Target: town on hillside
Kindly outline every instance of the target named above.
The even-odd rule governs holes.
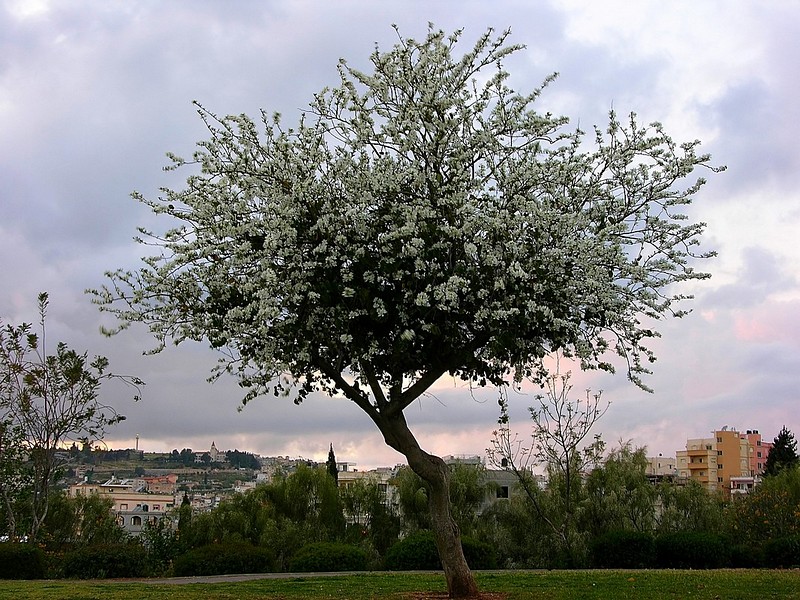
[[[63,453],[64,462],[72,465],[62,483],[71,497],[94,494],[111,499],[117,522],[130,534],[139,535],[148,523],[153,523],[173,513],[176,507],[188,503],[193,513],[208,512],[232,495],[249,491],[259,484],[270,481],[276,473],[289,474],[300,466],[317,467],[318,463],[303,458],[265,457],[237,450],[219,450],[213,440],[208,451],[174,450],[170,453],[149,453],[137,449],[109,450],[73,447]],[[764,440],[758,430],[741,431],[724,426],[709,437],[686,439],[685,449],[677,450],[675,456],[648,457],[647,475],[653,484],[666,481],[680,486],[694,480],[710,492],[718,492],[727,497],[749,493],[761,480],[772,443]],[[378,484],[387,506],[397,508],[394,480],[401,465],[359,471],[356,463],[335,461],[338,485],[347,486],[358,480],[367,480]],[[480,466],[492,485],[483,506],[510,498],[515,492],[516,477],[508,469],[487,467],[480,456],[446,456],[445,462]],[[544,475],[536,475],[544,483]]]

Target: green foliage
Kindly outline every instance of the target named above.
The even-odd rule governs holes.
[[[461,536],[462,547],[467,561],[471,568],[483,570],[497,568],[496,553],[493,547],[489,544],[469,536]]]
[[[496,485],[491,482],[487,481],[486,470],[482,464],[478,465],[457,462],[449,466],[449,490],[452,516],[463,535],[469,536],[474,534],[477,522],[477,513],[489,495],[495,493]]]
[[[656,561],[655,541],[651,534],[638,531],[624,530],[610,531],[594,539],[591,544],[592,560],[593,565],[600,568],[621,568],[625,569],[646,568],[652,567]]]
[[[45,577],[46,571],[46,560],[44,552],[38,547],[32,544],[22,543],[7,543],[0,543],[0,579],[41,579]]]
[[[724,506],[721,495],[710,492],[697,482],[691,480],[685,485],[675,485],[669,482],[662,483],[657,488],[657,501],[660,505],[660,509],[656,515],[656,532],[660,534],[665,533],[690,532],[723,532],[725,527],[723,510]]]
[[[128,541],[128,533],[119,525],[113,512],[113,500],[94,494],[69,497],[62,491],[52,494],[47,515],[40,532],[40,540],[48,550],[62,550],[77,546],[118,544]]]
[[[424,481],[408,467],[401,467],[391,482],[396,487],[399,506],[405,527],[410,531],[430,529],[430,515],[428,507],[428,489]]]
[[[800,465],[800,458],[797,453],[797,443],[792,433],[784,426],[773,441],[773,446],[769,451],[765,465],[764,472],[765,476],[772,476],[777,475],[785,469],[791,469]]]
[[[477,511],[490,493],[494,491],[495,486],[486,479],[485,466],[460,463],[457,462],[448,466],[449,476],[449,492],[451,515],[461,531],[468,535],[475,531]],[[430,529],[430,516],[428,508],[428,485],[408,467],[401,467],[393,480],[397,490],[399,505],[405,527],[409,530]]]
[[[128,544],[109,544],[86,546],[67,553],[64,557],[62,567],[63,575],[68,578],[90,579],[142,577],[147,574],[147,559],[145,549],[140,545],[132,543]]]
[[[727,566],[729,558],[728,547],[724,538],[717,534],[694,532],[680,532],[660,535],[656,539],[656,546],[657,566],[661,568],[698,569],[712,569]]]
[[[314,469],[302,466],[289,475],[278,475],[269,483],[260,485],[245,494],[239,494],[225,500],[211,512],[194,516],[188,524],[185,519],[181,531],[181,542],[189,548],[221,543],[242,542],[274,549],[275,555],[279,568],[286,569],[291,558],[300,547],[311,542],[340,540],[345,534],[345,524],[342,508],[335,483],[328,475],[324,468]]]
[[[244,542],[226,542],[219,544],[212,544],[191,549],[175,559],[173,570],[175,576],[198,576],[243,573],[263,573],[275,571],[275,560],[274,553],[267,548],[254,546]]]
[[[362,571],[367,570],[368,558],[367,553],[361,548],[347,544],[331,542],[317,542],[302,547],[295,555],[290,562],[290,570],[294,572],[327,572],[350,571]]]
[[[168,572],[176,556],[183,551],[183,545],[169,517],[165,517],[153,521],[149,520],[145,523],[138,540],[146,550],[148,571],[149,575],[162,575]]]
[[[570,372],[562,374],[557,371],[544,379],[545,394],[536,395],[537,405],[529,408],[532,423],[531,446],[521,443],[511,429],[506,395],[501,391],[499,426],[493,433],[492,445],[488,452],[491,461],[496,465],[507,469],[514,474],[531,510],[549,530],[547,536],[555,552],[548,551],[549,560],[556,560],[549,566],[564,567],[582,567],[587,561],[586,531],[582,529],[580,522],[586,500],[583,472],[599,463],[605,446],[600,435],[595,435],[591,444],[587,439],[592,429],[608,408],[608,402],[603,401],[600,393],[592,394],[588,389],[583,398],[571,398]],[[548,483],[542,488],[532,474],[535,466],[545,467]]]
[[[339,486],[339,496],[343,509],[351,524],[348,528],[346,538],[350,543],[358,543],[366,537],[378,553],[383,555],[386,551],[397,539],[401,531],[401,520],[392,507],[386,505],[386,486],[373,479],[357,479],[344,486]]]
[[[764,547],[764,553],[765,563],[767,567],[780,568],[795,568],[800,567],[800,535],[793,535],[791,536],[781,537],[767,541]]]
[[[732,537],[743,540],[751,545],[761,545],[764,541],[787,536],[800,535],[800,467],[783,469],[778,475],[767,477],[746,496],[733,498],[725,513],[726,524]]]
[[[656,490],[646,476],[647,461],[645,448],[633,449],[628,442],[612,450],[603,463],[592,470],[587,479],[585,507],[581,516],[584,526],[595,536],[618,530],[631,530],[641,532],[652,532],[654,525],[654,506]]]
[[[78,353],[62,342],[57,343],[54,353],[45,346],[48,293],[39,293],[39,334],[27,323],[17,326],[0,324],[0,493],[3,502],[8,536],[14,538],[23,532],[30,540],[37,540],[49,507],[51,489],[58,477],[60,464],[58,451],[70,441],[102,439],[107,428],[125,419],[115,409],[102,403],[99,398],[100,385],[106,380],[119,377],[108,372],[108,360],[100,355],[90,360],[87,353]],[[124,381],[136,387],[143,384],[138,378],[122,377]],[[28,501],[19,502],[20,495],[26,496]],[[25,531],[18,531],[18,526],[24,525]],[[8,448],[9,442],[15,445],[13,449]]]
[[[398,542],[389,549],[385,557],[385,565],[387,569],[394,571],[440,569],[441,565],[432,531],[421,530],[413,533]]]
[[[326,464],[326,469],[329,475],[338,483],[338,467],[335,456],[333,446],[331,443]]]
[[[230,450],[226,452],[227,463],[234,468],[243,468],[255,470],[259,470],[261,465],[257,458],[251,453],[245,452],[241,452],[237,450]]]
[[[433,533],[429,531],[417,531],[402,539],[389,549],[385,558],[385,565],[387,569],[395,571],[441,569],[441,563],[437,551]],[[466,559],[472,569],[491,569],[497,567],[495,553],[489,544],[475,540],[466,536],[462,536],[462,546]]]

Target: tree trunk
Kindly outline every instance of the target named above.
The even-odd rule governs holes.
[[[402,413],[388,418],[382,417],[376,422],[388,445],[401,453],[407,458],[410,468],[428,484],[430,492],[428,500],[434,537],[446,580],[450,598],[475,598],[479,597],[477,584],[467,564],[461,544],[460,532],[451,515],[450,508],[448,467],[443,460],[422,450],[409,428]]]

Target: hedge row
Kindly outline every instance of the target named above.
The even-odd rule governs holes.
[[[4,542],[0,544],[0,579],[40,579],[45,577],[46,569],[46,557],[44,552],[36,546],[29,544]]]
[[[800,535],[772,540],[766,543],[763,550],[747,545],[730,544],[725,537],[710,533],[685,532],[666,534],[655,537],[646,533],[627,531],[615,531],[599,537],[591,545],[593,565],[599,568],[665,568],[688,569],[710,569],[728,567],[751,568],[763,567],[776,568],[786,568],[800,566]]]
[[[627,531],[615,531],[597,538],[591,546],[593,565],[598,568],[658,568],[707,569],[727,567],[757,567],[790,568],[800,566],[800,535],[770,540],[762,550],[746,546],[730,545],[722,536],[704,533],[675,533],[655,537],[646,533]],[[183,576],[273,572],[276,568],[275,556],[272,550],[243,543],[211,544],[193,549],[179,556],[174,563],[174,575]],[[142,577],[146,575],[146,551],[136,543],[85,547],[66,554],[61,564],[63,577],[84,579]],[[359,547],[340,543],[316,543],[303,546],[292,559],[289,569],[299,572],[360,571],[368,569],[368,554]],[[384,566],[390,570],[437,570],[441,567],[432,532],[419,531],[394,544],[387,553]],[[40,548],[29,544],[0,543],[0,579],[39,579],[47,576],[46,555]],[[496,569],[494,550],[487,544],[465,537],[461,542],[467,561],[473,569]]]
[[[385,565],[388,570],[398,571],[413,570],[439,570],[441,566],[433,535],[431,531],[420,531],[406,537],[389,548],[385,558]],[[496,569],[496,558],[492,546],[463,535],[462,540],[462,548],[468,563],[472,569]]]

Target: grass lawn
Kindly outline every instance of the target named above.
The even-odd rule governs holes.
[[[279,579],[264,579],[240,582],[171,584],[136,581],[0,581],[0,599],[29,600],[191,600],[320,599],[371,599],[386,598],[396,600],[424,598],[418,592],[442,593],[446,590],[443,577],[439,574],[376,573],[327,577],[301,576]],[[711,600],[748,599],[800,599],[800,570],[733,570],[687,571],[681,570],[621,571],[592,570],[588,571],[518,572],[510,571],[477,573],[481,591],[505,593],[508,600],[527,599],[707,599]]]

